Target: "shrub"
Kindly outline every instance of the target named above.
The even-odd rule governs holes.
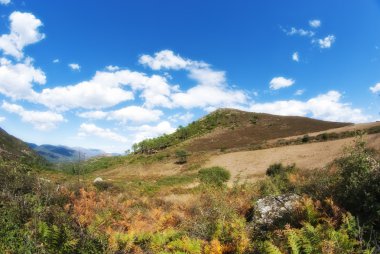
[[[379,216],[380,212],[380,163],[366,150],[365,143],[358,139],[353,148],[349,149],[344,156],[337,161],[339,178],[337,187],[334,193],[340,203],[347,209],[365,221],[375,225],[378,228],[380,228],[380,220]]]
[[[96,187],[96,189],[100,191],[104,191],[109,189],[114,186],[110,183],[106,181],[97,181],[92,184]]]
[[[186,151],[184,150],[177,150],[175,153],[177,159],[176,163],[179,164],[183,164],[187,162],[187,157],[188,155]]]
[[[295,170],[295,165],[283,166],[282,163],[277,163],[270,165],[266,171],[266,175],[272,177],[279,175],[281,175],[294,172]]]
[[[302,138],[302,143],[306,143],[310,141],[310,139],[309,135],[304,135]]]
[[[231,176],[229,171],[221,167],[213,167],[209,168],[205,168],[200,170],[198,174],[199,176],[200,181],[205,184],[215,186],[223,186],[223,184],[229,180]]]

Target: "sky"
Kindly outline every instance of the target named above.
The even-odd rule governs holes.
[[[234,108],[247,111],[310,117],[323,120],[358,123],[380,120],[380,0],[327,0],[309,1],[287,0],[246,1],[202,0],[185,1],[165,0],[160,1],[148,0],[131,1],[109,0],[51,0],[0,0],[0,126],[9,133],[27,142],[101,149],[105,151],[122,153],[141,140],[172,132],[218,108]]]

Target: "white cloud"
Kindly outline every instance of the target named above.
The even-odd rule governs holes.
[[[316,19],[312,20],[310,20],[309,23],[310,26],[314,28],[317,28],[321,26],[321,21]]]
[[[292,60],[296,62],[299,62],[299,53],[298,52],[294,52],[292,55]]]
[[[374,86],[370,87],[371,92],[374,93],[379,93],[380,91],[380,83],[375,84]]]
[[[316,44],[322,49],[330,48],[333,44],[335,42],[336,38],[334,35],[329,35],[324,38],[322,39],[313,39],[312,42]]]
[[[75,85],[74,85],[43,89],[41,93],[35,95],[34,101],[35,101],[48,107],[61,110],[66,110],[76,108],[97,109],[114,106],[124,101],[130,100],[134,98],[132,91],[127,91],[123,89],[118,85],[100,82],[95,79],[88,81],[84,81]]]
[[[0,122],[2,122],[6,120],[6,118],[1,116],[0,117]]]
[[[298,29],[294,27],[290,27],[292,28],[290,30],[282,29],[286,34],[287,35],[291,36],[296,35],[309,37],[313,37],[315,34],[315,32],[308,30],[302,29]]]
[[[2,108],[10,113],[14,113],[20,116],[22,121],[25,122],[31,123],[36,129],[41,130],[49,130],[55,128],[57,124],[65,121],[64,117],[60,114],[54,112],[48,111],[35,111],[25,110],[22,106],[15,104],[11,104],[3,101]]]
[[[117,71],[121,68],[120,67],[111,65],[109,65],[105,67],[106,69],[107,70],[111,72]]]
[[[55,59],[51,62],[55,63],[59,63],[61,61],[59,59]]]
[[[190,88],[186,91],[180,91],[171,93],[172,105],[174,107],[183,107],[187,109],[197,107],[205,109],[210,107],[234,106],[246,103],[248,98],[243,91],[230,89],[227,83],[224,71],[219,71],[212,69],[210,65],[201,61],[196,61],[184,58],[178,55],[175,55],[171,50],[164,50],[154,54],[154,56],[144,55],[140,57],[139,62],[155,70],[168,69],[178,70],[183,69],[188,71],[188,77],[197,82],[196,86]]]
[[[289,79],[282,77],[276,77],[272,79],[269,84],[270,84],[270,89],[273,90],[277,90],[283,88],[292,86],[295,82],[293,79]]]
[[[136,106],[129,106],[121,109],[116,110],[107,112],[101,111],[96,111],[84,112],[77,115],[81,117],[100,120],[99,119],[113,120],[118,121],[124,123],[128,122],[141,123],[151,122],[158,121],[163,113],[162,111],[158,110],[147,109],[142,107]]]
[[[142,55],[139,59],[139,63],[143,65],[147,66],[154,70],[169,69],[179,70],[180,69],[184,69],[191,65],[195,64],[199,64],[190,60],[182,58],[181,56],[177,55],[175,55],[173,51],[169,50],[163,50],[155,53],[154,56],[146,55]]]
[[[35,43],[45,38],[44,34],[39,32],[39,28],[42,26],[42,22],[38,19],[31,13],[23,13],[16,11],[9,16],[10,24],[10,34],[5,34],[0,36],[0,48],[6,55],[10,55],[20,60],[23,56],[23,50],[25,46]]]
[[[37,69],[32,65],[32,61],[28,58],[22,63],[12,64],[12,62],[5,58],[0,58],[0,93],[5,95],[14,99],[24,99],[33,97],[35,93],[32,88],[34,83],[39,84],[46,84],[46,78],[45,74],[41,69]]]
[[[349,122],[365,122],[370,121],[371,117],[363,113],[360,109],[352,108],[350,104],[341,102],[341,94],[336,91],[329,91],[328,93],[319,95],[306,101],[293,100],[269,102],[270,103],[256,103],[251,106],[250,110],[258,112],[270,113],[280,115],[287,115],[308,116],[314,118],[330,121]]]
[[[134,136],[135,138],[134,143],[136,143],[148,138],[152,138],[165,134],[169,134],[175,132],[175,128],[171,126],[170,122],[167,121],[163,121],[154,126],[148,125],[144,125],[136,127],[131,127],[129,128],[130,130],[135,131]]]
[[[5,5],[7,5],[11,3],[11,0],[0,0],[0,4]]]
[[[71,69],[76,71],[80,71],[81,67],[79,64],[75,63],[71,63],[67,65],[71,68]]]
[[[90,124],[84,123],[80,125],[80,127],[78,135],[83,137],[88,136],[94,136],[119,142],[124,143],[128,142],[128,139],[106,128],[102,128],[92,124]]]
[[[294,94],[294,95],[299,96],[303,94],[304,94],[305,90],[303,89],[299,89],[301,90],[297,90]]]

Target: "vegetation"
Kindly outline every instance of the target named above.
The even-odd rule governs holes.
[[[256,183],[236,184],[227,188],[225,184],[230,178],[230,173],[221,167],[205,168],[194,173],[172,175],[131,179],[123,184],[104,181],[88,184],[70,182],[60,185],[40,177],[32,167],[18,162],[1,162],[0,167],[0,250],[7,253],[213,253],[377,253],[379,244],[380,182],[380,164],[376,156],[366,149],[360,139],[328,168],[320,170],[304,171],[293,165],[272,164],[267,171],[267,178]],[[284,194],[294,194],[297,199],[295,206],[268,224],[262,224],[257,215],[259,211],[258,202],[268,197],[280,198]],[[125,162],[144,163],[147,159],[146,155],[136,154],[129,157],[105,160],[112,165]],[[197,179],[202,183],[198,186],[187,187]],[[151,160],[158,160],[155,154]]]
[[[133,145],[132,149],[136,153],[153,154],[160,150],[170,147],[179,143],[187,140],[193,137],[199,136],[207,133],[219,127],[224,128],[232,128],[237,126],[239,122],[236,114],[232,113],[227,113],[222,110],[219,110],[207,115],[202,119],[191,123],[185,127],[180,126],[174,133],[169,135],[165,135],[155,138],[151,139],[147,139]],[[258,121],[258,116],[254,114],[251,120],[254,124]]]
[[[181,164],[183,164],[187,162],[187,157],[188,155],[186,151],[184,150],[177,150],[176,152],[176,156],[177,160],[176,163]]]
[[[219,167],[213,167],[209,168],[206,168],[199,170],[198,174],[201,182],[208,185],[220,187],[224,185],[223,184],[229,180],[231,176],[229,171],[223,168]]]

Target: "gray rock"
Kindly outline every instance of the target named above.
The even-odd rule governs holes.
[[[285,214],[293,212],[296,208],[299,201],[301,197],[296,194],[282,194],[284,195],[272,196],[266,197],[258,200],[255,205],[255,212],[254,219],[257,224],[269,226],[276,220],[282,218]]]

